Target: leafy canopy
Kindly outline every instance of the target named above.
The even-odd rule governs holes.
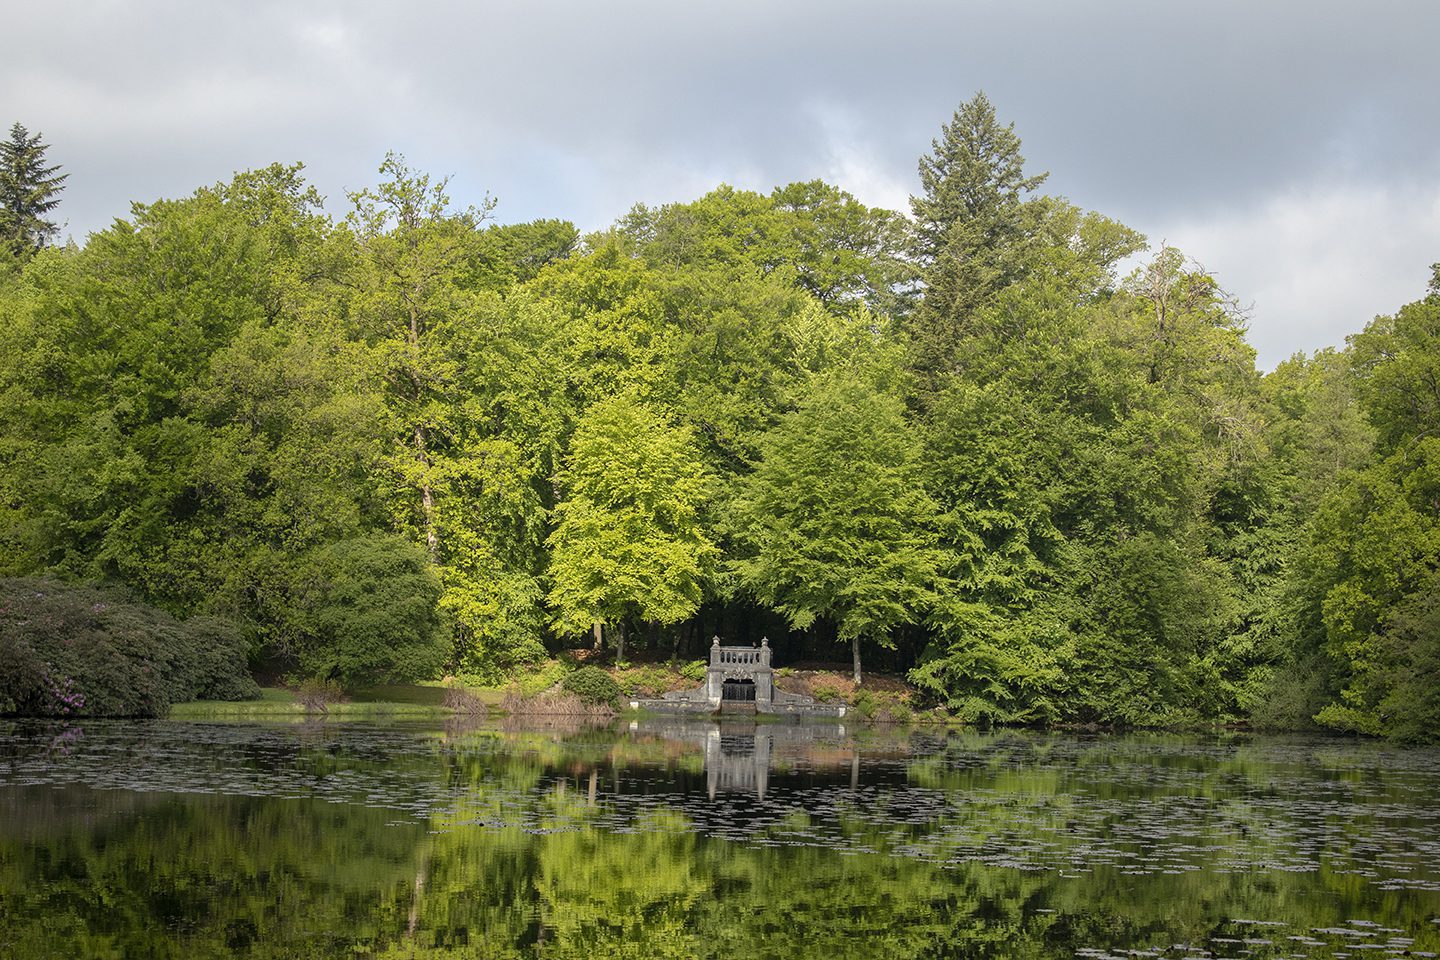
[[[935,507],[922,486],[916,466],[918,447],[905,421],[903,403],[849,370],[820,375],[795,410],[785,416],[761,441],[761,460],[752,475],[739,482],[731,520],[737,553],[731,568],[741,587],[784,615],[793,627],[805,630],[822,617],[835,622],[841,641],[862,639],[890,647],[892,628],[920,620],[933,599],[941,563],[932,529]]]
[[[554,610],[554,626],[561,634],[579,634],[596,623],[618,624],[631,617],[668,625],[687,618],[698,608],[718,551],[705,529],[702,514],[710,494],[710,482],[688,428],[672,426],[631,394],[623,394],[594,403],[579,420],[559,482],[565,498],[555,508],[556,526],[548,541],[551,549],[549,602]]]

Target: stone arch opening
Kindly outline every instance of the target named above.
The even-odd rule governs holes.
[[[722,684],[721,697],[723,701],[746,702],[752,703],[756,701],[756,682],[752,679],[726,679]]]

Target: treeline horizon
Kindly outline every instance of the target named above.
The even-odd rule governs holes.
[[[813,180],[759,193],[723,185],[694,201],[635,207],[610,228],[583,236],[565,220],[496,224],[491,203],[458,208],[439,181],[388,155],[376,186],[350,194],[345,216],[330,216],[296,164],[249,171],[180,199],[143,204],[80,246],[21,245],[0,253],[0,575],[115,584],[178,616],[220,617],[243,632],[256,669],[354,683],[458,677],[492,683],[580,642],[699,655],[712,633],[773,642],[778,656],[839,657],[901,671],[923,696],[971,722],[1310,725],[1416,741],[1440,735],[1440,264],[1416,301],[1369,322],[1340,348],[1296,355],[1261,374],[1237,298],[1181,252],[1043,191],[1045,175],[1026,171],[1019,138],[981,94],[961,106],[922,159],[910,215],[866,206],[839,187]]]

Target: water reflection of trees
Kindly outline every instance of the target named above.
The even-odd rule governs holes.
[[[1409,930],[1440,905],[1433,894],[1382,894],[1358,877],[1316,874],[1198,872],[1137,878],[1103,868],[1076,882],[1055,873],[889,855],[906,838],[896,825],[859,817],[845,827],[854,842],[880,852],[847,856],[821,846],[766,846],[707,838],[674,806],[647,807],[619,832],[609,816],[615,789],[649,789],[639,771],[683,773],[709,781],[708,729],[698,745],[668,731],[500,733],[492,730],[442,731],[427,759],[409,761],[408,774],[458,790],[461,801],[421,821],[364,805],[257,797],[181,796],[36,787],[0,789],[0,943],[8,957],[417,957],[1073,957],[1080,948],[1125,949],[1204,941],[1233,917],[1283,921],[1304,929],[1342,924],[1355,917]],[[1064,816],[1065,782],[1056,771],[1032,764],[1034,750],[1057,750],[1054,760],[1100,762],[1096,754],[1042,742],[963,740],[917,748],[904,734],[868,743],[832,731],[805,741],[772,729],[727,729],[732,757],[766,761],[767,777],[815,776],[843,791],[870,775],[867,763],[939,789],[1028,797],[1042,794]],[[317,770],[358,762],[332,753],[326,737],[306,734]],[[1297,947],[1274,935],[1275,945],[1249,944],[1250,957],[1282,956]],[[981,830],[1004,825],[997,812],[971,824]],[[754,794],[743,789],[719,800],[739,804]],[[780,826],[804,829],[804,811]],[[1435,949],[1433,933],[1414,949]]]

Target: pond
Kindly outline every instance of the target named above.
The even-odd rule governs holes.
[[[623,722],[610,729],[314,722],[291,725],[100,721],[68,726],[0,724],[0,957],[83,957],[645,957],[1428,957],[1440,952],[1440,753],[1357,741],[1249,736],[1083,735],[1006,731],[983,733],[666,721]]]

